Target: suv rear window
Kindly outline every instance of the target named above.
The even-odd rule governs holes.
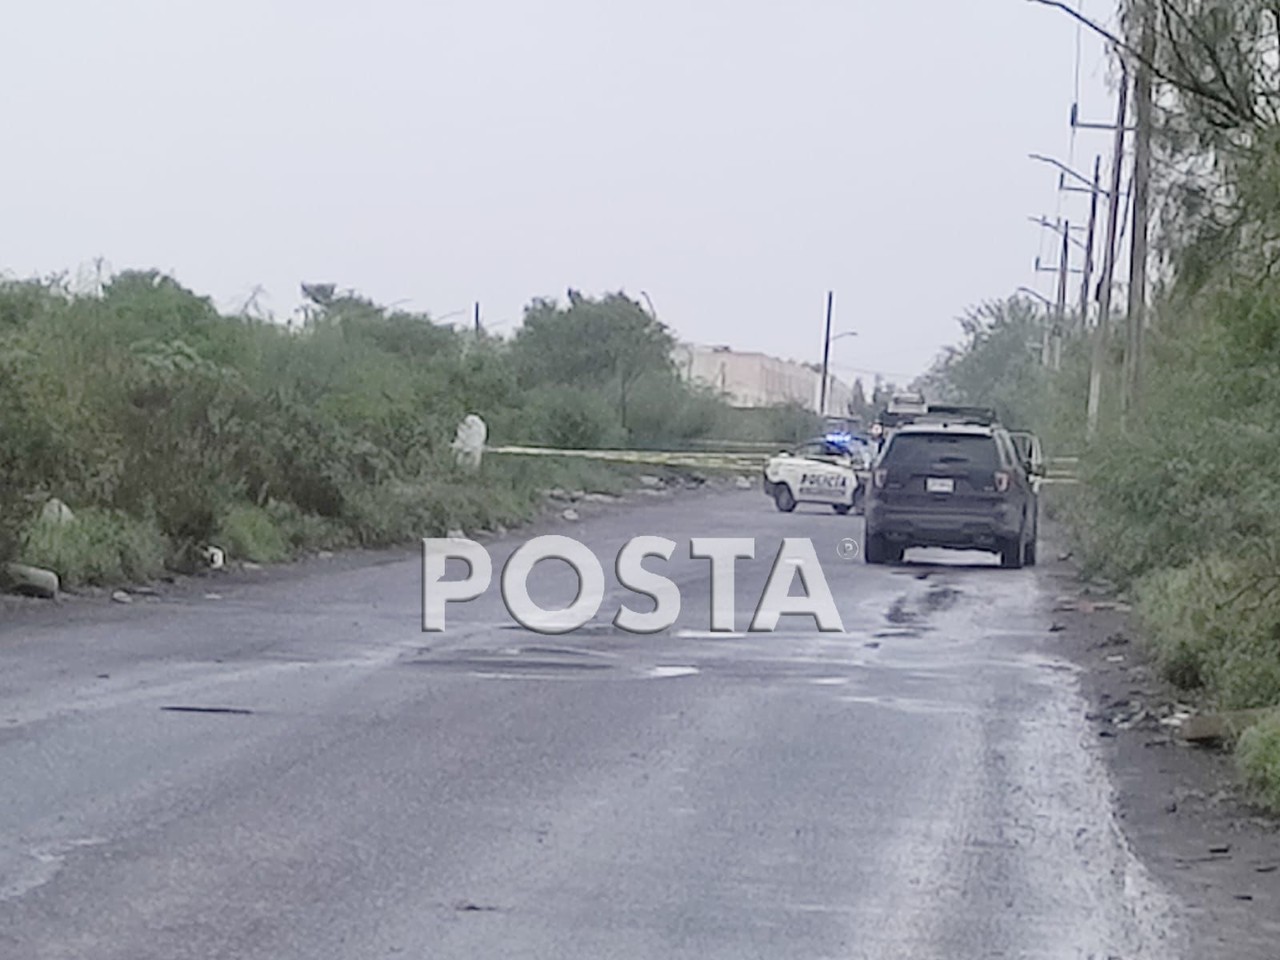
[[[994,438],[989,436],[946,434],[900,434],[894,437],[881,463],[888,467],[915,469],[926,469],[937,465],[993,471],[999,469],[999,456]]]

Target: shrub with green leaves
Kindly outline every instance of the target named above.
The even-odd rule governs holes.
[[[302,551],[353,543],[388,544],[437,533],[512,524],[539,509],[542,487],[580,485],[610,469],[566,460],[509,462],[489,457],[478,475],[456,471],[449,446],[459,419],[476,412],[489,423],[491,443],[535,443],[564,448],[673,444],[721,428],[724,401],[678,381],[670,364],[671,333],[622,293],[595,299],[573,292],[566,306],[542,299],[529,305],[526,326],[511,342],[435,325],[429,317],[384,309],[360,296],[314,287],[307,321],[301,329],[244,317],[221,316],[212,303],[156,271],[128,271],[109,278],[99,294],[74,293],[61,282],[0,282],[0,560],[19,552],[55,565],[70,583],[141,577],[166,557],[183,570],[197,563],[201,546],[218,541],[236,558],[273,563]],[[50,495],[64,500],[83,519],[58,534],[29,525],[33,504]]]
[[[65,585],[104,585],[146,581],[159,575],[165,567],[168,544],[152,520],[135,518],[121,511],[89,507],[78,511],[72,520],[65,522],[37,519],[27,524],[17,553],[24,562],[56,571]]]
[[[1229,710],[1280,704],[1280,596],[1267,545],[1257,544],[1234,557],[1211,555],[1194,560],[1182,567],[1151,572],[1136,583],[1137,611],[1163,674],[1180,688],[1202,688],[1220,706]]]
[[[1236,757],[1244,780],[1255,800],[1272,813],[1280,815],[1280,718],[1270,717],[1247,729],[1241,736],[1236,748]]]

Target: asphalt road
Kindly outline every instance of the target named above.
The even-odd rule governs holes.
[[[1001,571],[983,554],[909,553],[905,566],[882,568],[840,558],[839,540],[861,537],[861,520],[812,509],[781,516],[754,490],[646,503],[556,527],[587,542],[609,571],[620,544],[634,534],[666,535],[682,545],[664,571],[680,584],[684,606],[676,629],[653,636],[622,635],[609,626],[620,596],[611,588],[595,628],[553,638],[514,629],[495,588],[477,602],[451,606],[445,634],[421,633],[420,564],[412,560],[220,588],[221,595],[104,606],[92,617],[50,614],[0,625],[0,956],[8,960],[317,960],[321,958],[878,958],[1168,958],[1181,956],[1170,920],[1177,910],[1124,845],[1072,669],[1052,653],[1047,592],[1034,570]],[[745,628],[783,535],[812,537],[842,613],[846,634],[818,634],[811,621],[786,619],[775,634],[709,636],[709,566],[682,556],[690,536],[755,536],[758,560],[738,562],[737,621]],[[566,568],[539,565],[538,597],[573,594]],[[494,542],[495,571],[524,535]],[[250,712],[190,713],[165,707],[227,708]]]

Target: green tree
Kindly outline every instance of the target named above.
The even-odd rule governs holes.
[[[920,383],[929,399],[992,407],[1007,423],[1037,427],[1044,421],[1047,380],[1038,349],[1044,320],[1035,305],[1025,298],[1014,297],[1003,301],[990,301],[968,311],[959,321],[964,337],[960,345],[946,349]]]
[[[629,429],[628,405],[637,383],[648,374],[675,377],[671,354],[676,342],[667,328],[623,293],[610,293],[599,299],[589,298],[574,290],[569,290],[567,307],[546,299],[535,300],[525,311],[524,323],[513,341],[512,354],[521,387],[529,388],[551,384],[608,389],[613,395],[619,422]]]

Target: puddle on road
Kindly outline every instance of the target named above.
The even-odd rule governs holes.
[[[923,598],[922,605],[928,612],[935,612],[948,609],[956,604],[962,594],[961,590],[942,584],[930,587]]]
[[[404,661],[405,665],[445,671],[459,671],[466,672],[496,668],[504,671],[553,670],[572,672],[608,671],[615,668],[612,664],[569,660],[525,659],[496,656],[454,657],[432,659],[416,659]]]
[[[909,609],[909,602],[907,596],[899,596],[892,604],[884,616],[890,623],[899,624],[914,623],[920,619],[919,614]]]
[[[838,697],[841,702],[879,707],[896,711],[915,714],[979,715],[982,711],[974,705],[934,700],[914,699],[905,699],[888,696],[849,694]]]
[[[657,666],[649,668],[644,675],[652,679],[664,679],[695,675],[701,672],[697,667],[689,666],[676,666]]]

